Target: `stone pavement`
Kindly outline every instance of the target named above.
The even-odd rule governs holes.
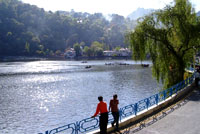
[[[189,96],[173,105],[165,110],[162,111],[153,117],[151,117],[143,123],[135,125],[136,126],[131,126],[128,128],[119,132],[115,132],[111,134],[200,134],[200,90],[198,89],[199,90],[194,90]]]

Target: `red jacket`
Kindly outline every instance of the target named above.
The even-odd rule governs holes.
[[[95,112],[94,116],[98,116],[96,115],[99,114],[100,111],[100,114],[108,112],[107,108],[107,104],[105,102],[101,101],[100,101],[97,106],[96,112]]]

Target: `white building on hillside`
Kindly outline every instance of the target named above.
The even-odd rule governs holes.
[[[131,56],[132,55],[131,51],[127,48],[122,48],[118,51],[105,51],[103,52],[104,56]]]
[[[130,49],[126,48],[121,48],[119,51],[119,55],[117,56],[131,56],[132,53],[131,53]]]
[[[74,58],[76,55],[76,53],[73,48],[68,49],[64,54],[66,59],[67,58]]]
[[[103,51],[103,55],[106,56],[113,56],[117,55],[117,52],[116,51],[112,51],[106,50],[108,51]]]

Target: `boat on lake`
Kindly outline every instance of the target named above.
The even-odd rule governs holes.
[[[83,61],[80,63],[87,63],[87,61]]]
[[[92,67],[93,66],[89,65],[84,68],[88,69]]]
[[[114,63],[105,63],[105,65],[114,65]]]
[[[119,65],[130,65],[127,63],[119,63]]]
[[[142,67],[149,67],[149,64],[141,64]]]

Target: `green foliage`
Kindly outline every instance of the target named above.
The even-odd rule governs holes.
[[[83,50],[84,54],[88,56],[88,57],[92,56],[92,52],[91,48],[90,48],[87,46],[85,46]]]
[[[37,50],[36,53],[37,54],[40,56],[44,56],[45,54],[43,51]]]
[[[117,46],[115,49],[115,51],[119,51],[121,48],[122,47]]]
[[[81,50],[80,46],[82,46],[78,43],[77,43],[73,45],[73,47],[76,53],[76,56],[81,56]]]
[[[28,54],[30,51],[30,44],[27,42],[26,42],[25,46],[25,50]]]
[[[103,56],[103,49],[101,48],[97,48],[96,53],[95,51],[96,55],[97,56]]]
[[[58,56],[62,55],[61,54],[61,51],[59,50],[58,50],[54,53]]]
[[[153,65],[153,75],[159,80],[163,80],[165,88],[169,87],[177,83],[183,79],[184,74],[184,70],[191,61],[195,52],[200,46],[200,35],[199,37],[200,29],[200,20],[196,16],[195,12],[191,5],[191,3],[187,0],[174,0],[174,2],[172,5],[168,5],[162,10],[157,11],[148,16],[146,16],[138,20],[138,24],[134,32],[130,33],[128,37],[133,51],[133,58],[137,60],[144,60],[147,53],[150,53],[152,59]]]
[[[58,50],[62,52],[67,48],[73,47],[74,44],[78,42],[84,42],[79,44],[83,47],[87,44],[88,47],[90,47],[92,43],[96,41],[107,45],[104,45],[103,49],[107,48],[111,49],[117,46],[125,47],[124,39],[124,35],[126,31],[131,30],[130,28],[133,22],[121,16],[117,15],[112,15],[112,20],[110,21],[106,20],[101,13],[90,14],[88,13],[78,13],[73,11],[69,12],[63,12],[61,11],[53,13],[54,12],[46,12],[42,9],[32,5],[26,4],[18,0],[0,0],[0,55],[27,55],[27,51],[24,51],[24,44],[29,43],[29,55],[37,55],[40,50],[38,46],[42,44],[44,47],[43,53],[47,50],[54,52]]]
[[[12,36],[12,32],[7,32],[7,36]]]
[[[38,46],[39,50],[36,50],[36,53],[41,56],[45,56],[46,54],[44,50],[44,46],[42,45],[40,45]]]
[[[103,54],[103,52],[104,44],[100,43],[96,41],[92,43],[91,48],[93,55],[94,56],[102,56]]]

